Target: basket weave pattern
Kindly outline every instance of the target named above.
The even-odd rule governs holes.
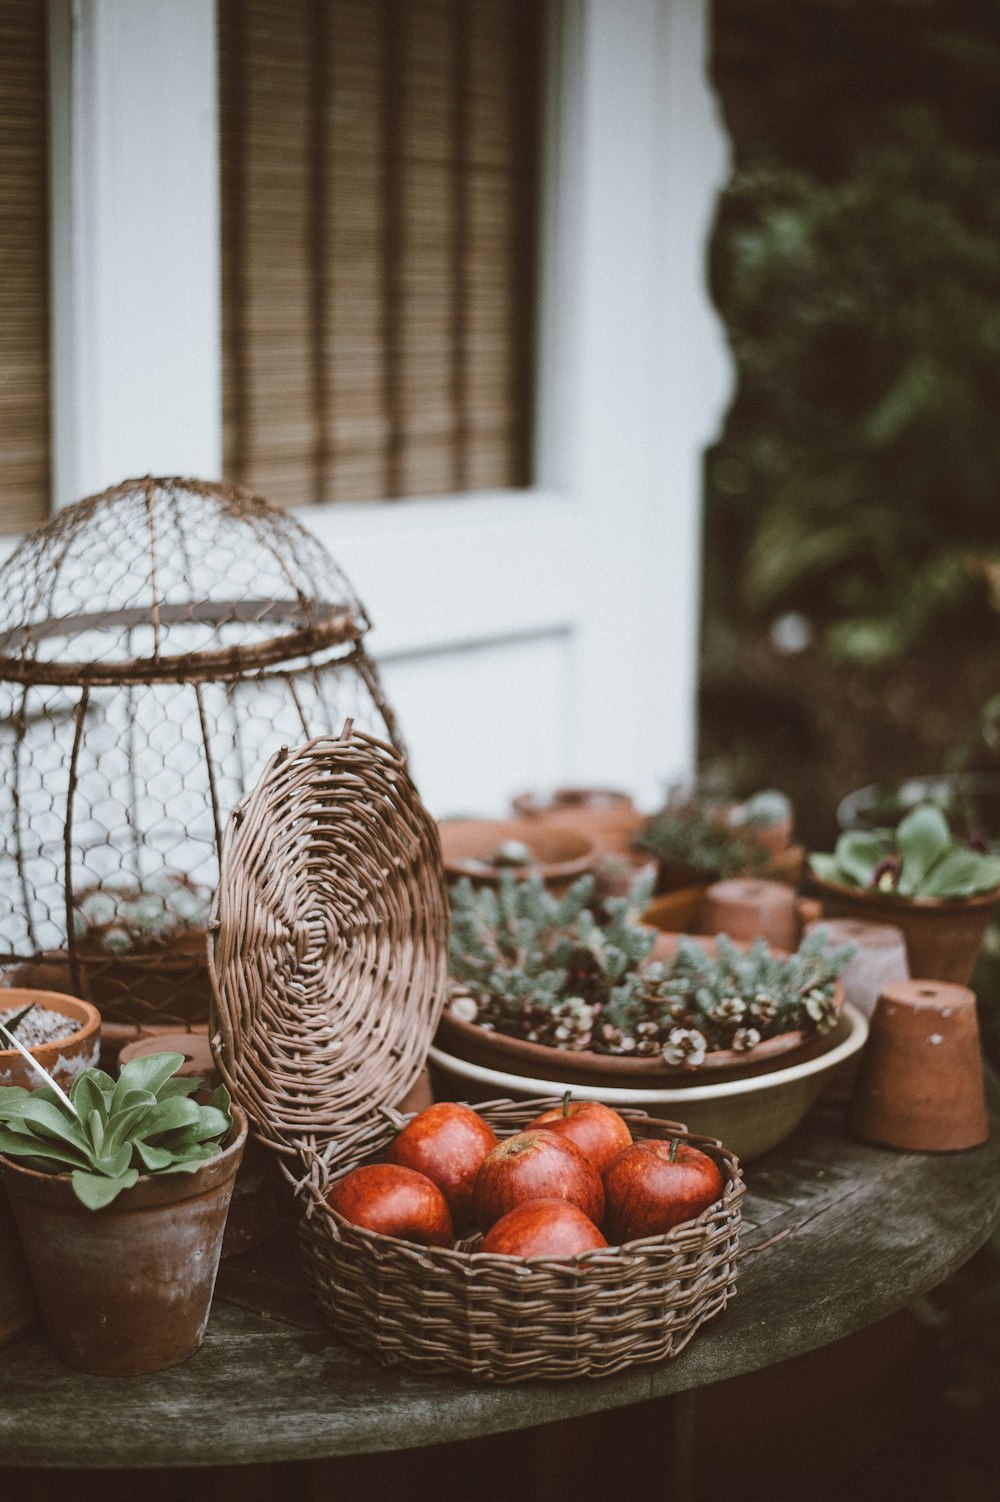
[[[630,1366],[677,1356],[705,1321],[721,1311],[735,1292],[741,1197],[744,1187],[738,1164],[719,1144],[637,1111],[622,1111],[636,1137],[679,1135],[716,1158],[727,1185],[721,1202],[674,1231],[576,1259],[519,1259],[475,1251],[478,1238],[455,1249],[424,1248],[351,1225],[323,1202],[323,1186],[311,1180],[304,1188],[306,1213],[299,1229],[306,1267],[313,1287],[334,1328],[348,1341],[372,1353],[381,1363],[428,1371],[456,1370],[475,1380],[507,1384],[526,1380],[609,1376]],[[526,1102],[502,1102],[476,1108],[502,1138],[522,1129],[540,1112],[560,1103],[556,1097]],[[395,1133],[390,1128],[379,1145],[384,1152]]]
[[[215,1051],[224,1080],[281,1159],[300,1204],[302,1248],[308,1277],[335,1331],[381,1361],[426,1371],[455,1370],[475,1380],[501,1382],[605,1375],[675,1355],[735,1292],[742,1178],[737,1161],[720,1146],[639,1112],[624,1112],[636,1137],[682,1135],[714,1156],[726,1185],[721,1203],[669,1233],[575,1259],[514,1259],[476,1251],[477,1240],[431,1249],[352,1226],[324,1203],[331,1182],[362,1162],[380,1158],[403,1120],[392,1108],[420,1072],[445,999],[448,919],[437,829],[422,808],[399,756],[390,746],[347,729],[339,740],[322,740],[272,758],[256,790],[236,809],[223,842],[220,885],[211,926]],[[477,1107],[501,1137],[512,1134],[556,1100]]]

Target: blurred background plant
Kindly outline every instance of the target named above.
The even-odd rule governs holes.
[[[802,838],[814,849],[829,849],[837,836],[837,807],[852,790],[884,790],[896,816],[927,791],[915,785],[899,802],[900,783],[923,776],[1000,774],[1000,530],[996,522],[1000,471],[1000,143],[1000,6],[990,0],[714,0],[714,80],[732,143],[734,171],[719,207],[709,262],[713,294],[729,334],[738,386],[719,441],[707,456],[700,766],[740,795],[766,781],[791,794]],[[913,1453],[936,1496],[995,1497],[1000,1465],[993,1421],[1000,1380],[995,1314],[1000,1302],[999,1239],[926,1301],[926,1376],[933,1435]],[[998,842],[995,787],[978,782],[945,792],[956,835]],[[988,1054],[1000,1065],[1000,927],[992,926],[975,977]]]
[[[854,786],[944,768],[953,749],[974,739],[980,708],[996,689],[993,649],[1000,636],[1000,541],[995,520],[1000,470],[1000,157],[994,113],[1000,86],[1000,7],[970,0],[716,0],[714,76],[733,143],[734,173],[720,204],[711,255],[712,288],[732,345],[739,383],[722,435],[707,459],[702,763],[726,768],[737,790],[766,778],[791,792],[805,837],[815,846],[834,838],[836,805]]]

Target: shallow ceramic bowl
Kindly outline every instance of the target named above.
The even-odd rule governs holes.
[[[61,993],[15,987],[2,987],[0,991],[0,1011],[4,1012],[33,1003],[39,1010],[54,1011],[75,1021],[77,1025],[72,1033],[58,1040],[39,1044],[29,1049],[31,1054],[63,1089],[68,1090],[82,1070],[98,1065],[101,1016],[92,1004],[80,998]],[[15,1086],[33,1090],[46,1083],[41,1075],[34,1071],[16,1048],[2,1048],[0,1052],[0,1086]]]
[[[796,1128],[838,1068],[859,1051],[867,1038],[867,1021],[857,1009],[846,1003],[834,1030],[826,1037],[824,1052],[805,1061],[750,1078],[671,1089],[611,1088],[580,1084],[572,1092],[577,1099],[596,1099],[610,1105],[641,1108],[658,1117],[683,1122],[690,1131],[720,1139],[743,1161],[762,1155],[782,1141]],[[464,1061],[433,1047],[428,1054],[437,1098],[478,1102],[503,1097],[522,1099],[563,1092],[565,1084],[489,1069]]]

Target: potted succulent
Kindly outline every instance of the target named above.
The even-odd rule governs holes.
[[[1000,895],[1000,857],[968,848],[953,838],[943,811],[931,802],[913,808],[893,830],[847,831],[840,835],[834,853],[810,856],[810,870],[826,916],[852,918],[895,925],[904,933],[911,972],[915,978],[968,984],[984,934]]]
[[[659,862],[651,922],[673,931],[697,931],[706,888],[719,881],[737,877],[771,877],[797,880],[801,871],[802,849],[789,845],[792,825],[791,807],[785,795],[771,790],[754,795],[744,803],[722,803],[673,793],[664,808],[650,820],[635,838],[635,848],[651,853]]]
[[[118,1043],[133,1035],[135,1025],[152,1023],[172,1027],[207,1023],[210,1001],[205,931],[211,894],[179,875],[166,874],[138,885],[105,883],[74,892],[73,940],[80,986],[99,1009],[107,1026],[105,1042],[118,1029],[124,1029]],[[20,966],[14,976],[16,984],[70,992],[75,987],[71,955],[61,950]]]
[[[854,949],[829,949],[821,931],[806,939],[795,956],[778,955],[761,940],[746,949],[721,936],[705,943],[681,936],[669,941],[637,923],[627,900],[608,902],[609,920],[602,926],[587,907],[594,885],[586,877],[558,901],[538,882],[501,881],[497,891],[460,884],[453,890],[450,971],[455,988],[437,1034],[440,1047],[461,1058],[547,1080],[632,1086],[690,1077],[694,1071],[751,1072],[833,1026],[840,998],[836,978]]]
[[[496,884],[504,874],[513,874],[521,878],[538,877],[554,890],[564,891],[573,880],[591,869],[598,851],[591,835],[569,826],[524,818],[514,820],[450,819],[441,822],[439,829],[445,872],[450,882],[466,878],[477,884]]]
[[[30,1092],[17,1086],[0,1089],[0,1173],[6,1186],[45,1324],[58,1353],[73,1367],[107,1376],[160,1370],[188,1358],[202,1343],[214,1286],[227,1210],[247,1134],[246,1118],[221,1086],[204,1105],[192,1098],[200,1082],[175,1076],[183,1055],[163,1053],[136,1060],[124,1068],[117,1082],[96,1068],[79,1074],[68,1094],[49,1077],[47,1085]]]

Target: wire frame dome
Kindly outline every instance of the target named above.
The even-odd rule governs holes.
[[[0,572],[0,818],[0,963],[16,983],[43,984],[88,996],[110,1020],[189,1022],[206,1018],[209,998],[204,927],[218,875],[219,848],[227,817],[280,746],[339,732],[345,719],[404,750],[363,639],[370,621],[348,581],[318,541],[288,514],[239,488],[187,479],[149,477],[124,483],[68,508],[23,541]]]

